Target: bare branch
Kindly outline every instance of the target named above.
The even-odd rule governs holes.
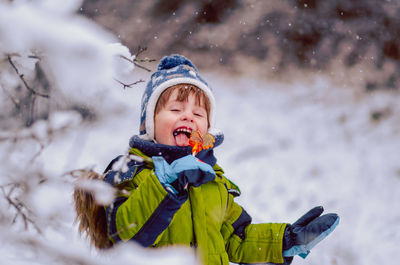
[[[147,59],[149,58],[142,59],[138,59],[138,56],[143,52],[147,50],[147,48],[142,48],[139,46],[137,51],[133,60],[123,55],[120,55],[120,58],[124,59],[138,67],[146,71],[151,72],[151,70],[140,64],[138,63],[141,62],[152,62],[156,60],[152,59]],[[145,81],[141,79],[137,81],[130,84],[128,84],[121,82],[121,81],[114,78],[114,80],[121,84],[123,87],[123,89],[126,89],[127,87],[131,88],[132,86]]]
[[[17,109],[19,109],[21,106],[20,102],[18,101],[20,100],[12,96],[4,87],[2,87],[4,92],[11,100],[14,104]]]
[[[31,97],[31,102],[28,116],[28,120],[26,121],[26,125],[28,126],[32,125],[32,124],[34,120],[34,112],[36,97]]]
[[[157,60],[153,59],[150,59],[146,57],[143,59],[138,59],[140,54],[146,51],[147,49],[147,47],[143,47],[139,46],[135,56],[135,62],[153,62]]]
[[[145,59],[140,59],[142,60],[137,59],[141,53],[145,52],[146,50],[147,52],[147,47],[141,47],[139,44],[138,49],[135,55],[135,60],[141,62],[153,62],[157,60],[153,59],[150,59],[146,57]]]
[[[123,85],[123,89],[126,89],[127,87],[131,88],[132,86],[142,82],[146,82],[145,81],[141,79],[137,81],[134,81],[136,82],[130,84],[126,84],[114,78],[115,82],[116,81],[122,85]]]
[[[42,141],[35,136],[32,138],[34,139],[39,143],[40,149],[34,154],[30,160],[30,163],[33,163],[41,154],[45,148],[46,147],[44,143],[42,143]]]
[[[32,59],[36,59],[40,60],[40,57],[36,55],[29,55],[28,58]]]
[[[20,188],[20,185],[17,183],[14,183],[6,185],[1,185],[0,188],[2,190],[3,194],[4,197],[7,201],[17,212],[14,217],[12,223],[15,223],[19,215],[22,219],[24,223],[25,229],[28,229],[28,225],[31,224],[36,230],[39,234],[42,234],[41,230],[36,224],[28,215],[32,215],[32,211],[21,201],[20,201],[18,197],[14,198],[12,196],[16,188]],[[6,188],[7,186],[11,186],[9,192],[6,192]]]
[[[40,93],[31,88],[26,81],[23,74],[20,74],[18,69],[13,62],[10,55],[7,56],[8,61],[19,77],[23,83],[26,88],[33,94],[37,96],[43,97],[46,98],[50,98],[50,96],[49,95]]]
[[[0,142],[4,141],[8,141],[15,144],[19,141],[26,140],[32,140],[38,143],[40,148],[37,152],[33,154],[31,160],[30,158],[30,163],[32,163],[38,158],[45,148],[47,143],[51,141],[50,137],[45,138],[48,140],[46,142],[42,141],[39,137],[32,132],[28,134],[24,134],[20,135],[21,134],[17,131],[18,132],[2,135],[0,135]],[[54,132],[50,130],[49,132],[48,130],[48,136],[49,136]],[[60,131],[62,130],[57,130]]]
[[[122,55],[120,55],[120,57],[130,62],[136,66],[146,71],[150,72],[152,71],[139,63],[149,62],[153,62],[157,60],[153,59],[150,59],[146,57],[147,58],[142,59],[138,59],[139,55],[148,49],[145,47],[143,48],[139,46],[138,49],[138,51],[136,52],[134,60],[132,60]]]
[[[139,44],[138,49],[135,55],[135,58],[138,58],[140,54],[146,51],[147,49],[147,47],[141,47]]]
[[[151,72],[151,70],[143,66],[138,63],[137,64],[137,60],[136,58],[133,60],[130,59],[122,55],[120,55],[121,58],[126,60],[138,67],[145,70],[149,72]]]

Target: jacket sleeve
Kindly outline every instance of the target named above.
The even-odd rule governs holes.
[[[240,263],[263,263],[267,262],[274,263],[285,263],[282,254],[283,237],[286,225],[282,223],[271,223],[251,224],[251,218],[244,209],[233,201],[234,197],[229,193],[228,207],[227,210],[227,215],[221,231],[224,238],[228,255],[231,262]]]
[[[134,179],[130,181],[129,187],[116,198],[113,204],[106,207],[106,216],[107,220],[109,237],[115,242],[133,240],[145,247],[155,244],[157,239],[161,234],[169,225],[173,217],[187,199],[187,195],[179,196],[167,191],[158,180],[153,169],[146,168],[138,172],[134,172]]]

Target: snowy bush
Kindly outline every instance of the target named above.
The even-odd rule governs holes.
[[[116,109],[115,91],[120,91],[139,80],[133,73],[136,57],[111,34],[87,19],[75,13],[82,3],[80,0],[59,1],[45,0],[27,1],[23,0],[12,1],[0,0],[0,144],[1,154],[0,206],[1,264],[108,264],[111,259],[117,264],[158,264],[161,259],[164,264],[192,264],[196,262],[189,251],[175,250],[148,255],[148,251],[133,244],[128,244],[104,253],[94,254],[85,241],[79,237],[73,224],[74,214],[72,203],[73,180],[66,172],[78,165],[72,161],[80,152],[67,136],[71,132],[80,132],[99,115]],[[82,183],[80,187],[89,187],[104,202],[112,193],[100,183],[93,185]],[[53,154],[44,156],[44,151]],[[69,161],[69,167],[63,166]]]

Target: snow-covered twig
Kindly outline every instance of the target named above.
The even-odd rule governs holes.
[[[146,50],[147,52],[147,47],[141,47],[139,44],[138,49],[135,55],[135,60],[133,61],[138,62],[153,62],[157,61],[154,59],[150,59],[146,57],[147,58],[142,59],[138,59],[141,53],[145,52]]]
[[[152,59],[145,57],[147,58],[142,59],[138,59],[139,55],[147,50],[147,47],[143,47],[139,46],[137,51],[134,57],[134,59],[130,59],[123,55],[120,56],[121,58],[126,60],[138,67],[148,72],[150,72],[152,71],[139,63],[149,62],[153,62],[157,60],[154,59]]]
[[[14,191],[22,186],[17,183],[10,183],[12,184],[4,185],[0,185],[0,189],[1,189],[4,197],[11,206],[17,211],[13,219],[12,223],[14,224],[20,215],[24,223],[25,229],[28,229],[28,225],[31,224],[36,230],[39,234],[42,234],[41,230],[33,220],[28,216],[33,214],[31,210],[17,197],[13,197]],[[10,187],[7,193],[7,191],[6,191],[6,187]]]
[[[36,91],[29,86],[25,79],[23,74],[20,74],[19,70],[18,69],[15,65],[11,59],[11,55],[7,55],[7,59],[10,64],[17,74],[23,83],[24,85],[27,89],[29,91],[33,94],[37,96],[39,96],[45,98],[50,98],[50,96],[46,94],[42,94],[42,93]]]
[[[122,85],[123,85],[123,89],[126,89],[127,87],[130,88],[134,85],[138,84],[139,83],[145,82],[145,81],[141,79],[130,84],[126,84],[120,81],[115,78],[113,79],[116,81]]]

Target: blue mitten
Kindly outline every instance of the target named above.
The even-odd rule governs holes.
[[[177,194],[178,193],[175,188],[170,184],[175,181],[176,181],[178,177],[176,173],[173,170],[171,166],[167,163],[163,157],[159,156],[153,156],[152,158],[155,168],[155,173],[157,177],[160,182],[166,189],[167,190],[171,191],[175,194]]]
[[[323,207],[319,206],[312,209],[291,225],[287,226],[284,233],[283,254],[284,257],[291,257],[298,255],[304,258],[309,254],[311,249],[318,243],[331,233],[339,223],[339,215],[332,213],[320,216],[324,210]]]
[[[215,179],[215,172],[211,166],[201,161],[195,157],[191,155],[186,156],[181,158],[174,161],[170,164],[167,163],[164,158],[160,156],[156,156],[152,157],[155,167],[155,173],[161,184],[168,190],[172,190],[176,195],[178,192],[182,192],[187,189],[189,185],[197,187],[207,182]]]
[[[173,170],[178,176],[176,186],[181,191],[187,189],[188,186],[192,186],[197,187],[203,184],[215,179],[215,173],[212,167],[208,164],[201,161],[195,157],[191,155],[186,155],[188,156],[183,157],[172,162],[171,166]]]

